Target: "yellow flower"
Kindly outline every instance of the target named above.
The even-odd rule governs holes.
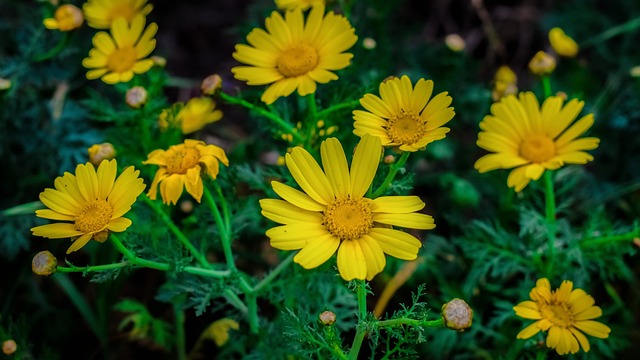
[[[338,78],[332,71],[342,69],[348,66],[353,55],[349,53],[342,53],[354,45],[358,39],[347,19],[330,11],[325,16],[324,5],[315,5],[309,13],[305,24],[301,8],[287,11],[284,18],[275,11],[265,21],[267,31],[258,28],[251,31],[247,37],[247,41],[250,45],[237,44],[233,57],[240,62],[250,66],[237,66],[231,70],[238,80],[247,81],[247,85],[269,85],[260,99],[269,105],[282,96],[288,96],[297,89],[299,95],[303,96],[316,92],[316,83],[327,83]]]
[[[590,344],[583,332],[592,336],[603,339],[608,337],[611,330],[608,326],[593,320],[601,316],[602,312],[598,306],[594,306],[595,300],[582,289],[573,289],[573,282],[565,280],[556,291],[551,291],[550,282],[545,278],[537,280],[536,287],[531,290],[530,297],[533,301],[524,301],[513,308],[517,316],[537,321],[520,331],[517,336],[518,339],[527,339],[542,331],[549,331],[546,341],[547,347],[554,349],[561,355],[577,353],[581,347],[587,353],[590,349]]]
[[[280,9],[290,10],[297,9],[305,10],[316,4],[324,5],[326,0],[275,0],[276,6]]]
[[[503,65],[498,68],[494,77],[494,85],[492,93],[492,100],[497,101],[504,96],[517,93],[517,78],[516,74],[512,71],[510,67]]]
[[[92,239],[103,243],[107,238],[109,231],[118,232],[123,232],[131,225],[132,221],[124,217],[145,187],[142,179],[138,177],[139,171],[129,166],[116,180],[117,165],[116,160],[104,160],[96,171],[92,163],[81,164],[76,167],[75,175],[66,173],[54,181],[55,189],[47,188],[40,195],[40,201],[50,209],[37,210],[36,215],[42,218],[72,222],[42,225],[32,228],[33,235],[51,238],[73,238],[73,242],[66,253],[79,250]]]
[[[203,171],[215,179],[219,171],[219,161],[228,166],[229,162],[223,149],[214,145],[207,145],[202,141],[186,139],[183,144],[170,146],[167,150],[155,150],[150,153],[147,160],[142,163],[161,166],[157,171],[149,190],[148,195],[152,200],[156,200],[159,185],[164,204],[176,204],[183,191],[183,186],[199,203],[203,193],[203,182],[201,176]]]
[[[300,250],[293,260],[307,270],[325,263],[337,250],[337,263],[340,274],[344,280],[365,279],[370,280],[384,269],[386,263],[385,254],[404,260],[415,260],[422,242],[408,233],[392,228],[392,226],[414,229],[432,229],[436,226],[431,216],[417,212],[426,206],[418,196],[387,196],[371,199],[364,197],[371,184],[377,170],[382,149],[379,138],[365,135],[357,146],[349,169],[343,148],[337,138],[329,138],[321,143],[322,169],[307,151],[300,147],[294,148],[286,157],[286,164],[294,179],[304,192],[299,191],[275,180],[271,183],[275,192],[283,199],[260,199],[263,216],[283,225],[269,229],[266,233],[272,247],[283,250]]]
[[[111,34],[104,32],[98,32],[93,38],[94,48],[89,52],[89,56],[83,60],[82,65],[89,70],[85,76],[89,79],[96,79],[101,77],[105,83],[112,84],[130,81],[134,74],[142,74],[149,70],[154,64],[151,59],[145,59],[155,48],[156,40],[153,38],[157,30],[157,25],[153,22],[145,29],[145,20],[144,16],[137,16],[130,25],[124,18],[117,18],[111,25]]]
[[[73,30],[80,27],[84,20],[81,10],[75,6],[70,4],[65,4],[58,7],[54,13],[54,17],[50,18],[44,19],[43,24],[47,29],[63,31],[68,31]]]
[[[577,55],[579,48],[578,44],[570,37],[560,28],[556,27],[556,28],[551,29],[548,35],[550,43],[554,51],[559,55],[567,57],[574,57]]]
[[[180,109],[174,119],[168,119],[170,116],[166,110],[162,112],[159,119],[159,125],[161,129],[165,129],[169,126],[169,122],[173,122],[180,127],[183,134],[189,134],[198,131],[208,124],[220,120],[222,116],[222,112],[215,109],[216,104],[211,98],[205,97],[195,98],[188,101],[186,105]]]
[[[98,29],[109,29],[113,21],[119,18],[123,18],[128,22],[132,22],[136,16],[140,15],[145,16],[150,13],[153,8],[152,4],[147,4],[147,0],[88,0],[83,6],[83,10],[89,26]]]
[[[235,320],[227,318],[223,318],[215,321],[208,326],[201,336],[201,339],[209,339],[215,342],[216,346],[220,347],[227,343],[229,339],[229,332],[231,329],[235,330],[239,330],[239,324]]]
[[[536,75],[547,75],[551,73],[555,70],[556,66],[556,60],[552,56],[547,53],[543,51],[538,51],[530,61],[528,65],[531,72]]]
[[[573,123],[583,108],[584,102],[573,99],[563,106],[563,99],[555,95],[546,99],[540,108],[538,101],[532,92],[519,93],[519,97],[512,95],[505,97],[491,107],[491,115],[487,115],[480,124],[481,131],[478,135],[477,146],[495,153],[486,155],[476,161],[475,168],[482,173],[493,170],[515,168],[509,175],[507,181],[509,187],[513,187],[519,193],[530,181],[539,179],[546,169],[555,170],[566,164],[584,164],[594,158],[584,151],[598,148],[599,139],[594,137],[578,138],[594,124],[593,114],[589,114]]]
[[[371,94],[366,94],[360,101],[361,105],[368,111],[355,110],[353,114],[354,122],[354,134],[361,137],[366,133],[380,138],[383,146],[398,146],[400,150],[414,152],[423,148],[433,141],[443,139],[450,129],[442,126],[451,120],[455,113],[450,105],[453,99],[445,92],[440,93],[431,99],[433,91],[433,81],[420,79],[413,88],[410,78],[405,75],[401,79],[393,78],[380,84],[379,90],[381,97]]]

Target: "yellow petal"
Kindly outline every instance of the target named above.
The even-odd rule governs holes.
[[[367,274],[366,275],[367,280],[370,281],[379,273],[383,270],[386,264],[386,259],[384,253],[380,247],[377,241],[365,234],[361,239],[357,240],[361,248],[366,261]]]
[[[294,257],[294,261],[306,269],[311,269],[317,267],[327,261],[337,250],[340,244],[340,240],[331,234],[326,234],[321,237],[310,240],[308,244],[301,249]]]
[[[392,213],[378,213],[373,215],[373,220],[374,222],[412,229],[418,229],[427,230],[435,228],[434,219],[429,215],[418,213],[406,213],[402,214]]]
[[[274,190],[281,198],[294,205],[303,209],[311,211],[322,211],[326,210],[326,206],[319,203],[313,199],[308,195],[293,188],[285,184],[276,181],[272,181],[271,184]]]
[[[114,210],[113,217],[116,218],[121,216],[128,212],[137,198],[145,189],[145,185],[142,179],[138,177],[139,171],[130,166],[126,168],[120,176],[116,180],[109,196],[107,200]]]
[[[83,247],[90,241],[93,236],[93,234],[85,234],[80,237],[74,241],[73,241],[71,246],[70,246],[66,252],[68,254],[75,251],[79,250]]]
[[[75,225],[68,223],[53,223],[55,224],[50,224],[38,226],[31,229],[34,236],[39,236],[49,238],[68,238],[81,235],[84,233],[75,229]]]
[[[350,179],[349,170],[346,157],[343,149],[339,141],[335,138],[330,138],[322,142],[321,147],[321,157],[324,170],[335,195],[340,198],[345,197],[350,193]]]
[[[585,321],[576,321],[574,324],[575,327],[589,335],[599,338],[607,338],[611,330],[609,327],[599,322],[589,320]]]
[[[98,187],[98,199],[106,199],[110,193],[113,187],[116,176],[117,168],[117,164],[115,160],[106,160],[101,162],[99,166],[97,171]]]
[[[297,206],[285,201],[276,199],[263,199],[259,201],[262,211],[262,215],[271,220],[281,224],[306,223],[322,224],[323,216],[320,212],[305,210]]]
[[[160,189],[164,204],[176,204],[182,194],[184,183],[184,176],[179,174],[173,174],[168,176],[164,181],[160,183]]]
[[[533,336],[538,333],[541,329],[536,325],[538,325],[536,321],[519,332],[516,337],[518,339],[527,339]]]
[[[317,202],[326,206],[335,199],[330,183],[320,167],[310,154],[301,147],[296,147],[291,153],[286,155],[286,164],[295,180],[306,193]]]
[[[107,229],[114,232],[122,232],[126,230],[132,223],[131,219],[120,217],[118,218],[112,219],[107,226]]]
[[[376,213],[403,214],[416,212],[424,208],[425,204],[418,196],[382,196],[372,200],[371,212]]]
[[[351,165],[350,174],[350,186],[352,198],[357,199],[361,198],[366,192],[370,186],[375,175],[379,164],[382,148],[380,138],[364,134],[356,148]]]
[[[365,280],[367,273],[366,259],[358,241],[343,241],[339,246],[337,259],[338,269],[341,276],[346,282],[355,279]]]
[[[326,229],[322,224],[306,223],[299,222],[272,228],[266,231],[266,236],[270,238],[270,243],[272,247],[282,250],[297,250],[302,248],[308,244],[311,241],[318,238],[325,237],[328,233]]]
[[[413,236],[404,232],[398,230],[385,228],[373,228],[369,231],[368,235],[377,241],[384,253],[402,260],[413,260],[417,258],[418,249],[422,246],[421,242]]]

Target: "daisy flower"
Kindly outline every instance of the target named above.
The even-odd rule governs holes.
[[[557,290],[551,291],[550,282],[545,278],[537,280],[536,287],[531,290],[530,295],[531,301],[524,301],[513,307],[516,315],[526,319],[536,320],[533,324],[529,325],[517,334],[517,339],[528,339],[542,331],[548,331],[546,342],[547,347],[555,349],[559,355],[574,354],[578,352],[581,346],[586,353],[590,350],[590,344],[583,332],[592,336],[603,339],[608,337],[611,330],[608,326],[593,320],[601,316],[603,312],[598,306],[594,306],[595,300],[582,289],[573,289],[573,282],[565,280]]]
[[[130,81],[134,74],[141,74],[147,72],[154,64],[152,59],[145,59],[155,48],[156,40],[153,38],[157,30],[157,24],[151,23],[145,30],[145,18],[140,15],[129,24],[124,18],[118,18],[111,24],[111,34],[104,32],[98,32],[93,38],[94,48],[89,52],[89,56],[83,60],[82,65],[89,70],[86,75],[88,80],[100,78],[106,83],[111,84]]]
[[[325,5],[316,5],[310,11],[305,22],[301,8],[287,11],[284,18],[278,12],[274,12],[265,21],[266,31],[262,29],[253,29],[246,38],[249,45],[237,44],[233,57],[240,62],[249,65],[234,67],[232,71],[236,79],[246,81],[248,85],[269,85],[261,97],[263,102],[270,104],[280,97],[288,96],[297,89],[299,95],[303,96],[316,92],[316,83],[327,83],[338,78],[332,71],[343,69],[348,66],[353,55],[345,52],[358,41],[354,30],[347,19],[330,11],[325,15]]]
[[[593,160],[593,156],[584,151],[598,148],[599,139],[594,137],[577,138],[592,126],[594,122],[593,114],[589,114],[574,122],[584,106],[584,102],[573,99],[563,106],[564,99],[555,95],[546,99],[541,108],[533,92],[523,92],[517,97],[511,94],[491,106],[491,115],[487,115],[480,124],[481,131],[478,135],[477,146],[494,153],[483,156],[473,166],[481,173],[497,169],[505,169],[516,168],[508,175],[507,184],[518,192],[525,188],[531,180],[538,180],[546,170],[555,170],[566,164],[583,164]]]
[[[83,6],[83,10],[89,26],[98,29],[109,29],[113,21],[118,18],[123,18],[128,22],[132,22],[135,17],[139,15],[145,16],[150,13],[153,8],[152,4],[147,4],[147,0],[88,0]]]
[[[202,141],[186,139],[183,144],[174,145],[165,150],[157,149],[148,154],[148,159],[142,163],[161,166],[156,173],[148,193],[150,199],[155,200],[157,196],[157,190],[159,186],[164,204],[176,204],[182,193],[184,187],[199,203],[203,194],[203,181],[201,177],[203,172],[215,179],[219,171],[219,161],[228,166],[229,162],[223,149],[214,145],[207,145]]]
[[[405,75],[400,78],[392,78],[381,83],[379,87],[380,97],[372,94],[366,94],[360,101],[361,105],[368,111],[357,110],[353,111],[354,125],[354,134],[361,137],[366,133],[380,138],[383,146],[397,146],[402,151],[414,152],[423,148],[433,141],[443,139],[450,129],[442,126],[451,120],[455,114],[453,108],[449,106],[453,99],[445,92],[440,93],[432,98],[434,84],[432,80],[419,79],[414,88],[409,77]]]
[[[189,134],[200,130],[206,125],[210,123],[215,122],[221,119],[223,115],[221,111],[216,109],[216,104],[211,98],[205,97],[190,99],[185,106],[180,109],[174,119],[168,119],[169,115],[169,111],[163,111],[160,116],[159,121],[160,128],[165,129],[169,127],[169,121],[174,122],[180,127],[183,134]]]
[[[311,7],[316,4],[320,4],[324,5],[326,0],[275,0],[276,6],[280,9],[290,10],[298,8],[305,10]]]
[[[312,269],[324,263],[337,251],[337,264],[340,275],[347,281],[354,279],[371,279],[383,270],[386,263],[385,254],[404,260],[415,260],[422,243],[412,235],[392,227],[416,229],[433,229],[435,225],[432,216],[416,212],[424,208],[424,203],[418,196],[387,196],[370,199],[364,196],[371,184],[379,164],[382,147],[379,138],[365,135],[356,148],[350,168],[340,142],[334,137],[321,142],[322,169],[307,151],[297,146],[286,157],[286,165],[303,192],[276,181],[271,183],[275,192],[283,199],[260,199],[263,216],[283,225],[269,229],[266,233],[272,247],[283,250],[301,250],[294,256],[294,261],[306,269]]]
[[[84,18],[81,10],[75,6],[70,4],[65,4],[58,7],[54,13],[54,17],[50,18],[44,19],[43,23],[46,28],[51,30],[70,31],[80,27],[84,23]]]
[[[97,171],[91,163],[81,164],[76,167],[75,175],[67,173],[56,179],[54,183],[55,189],[45,189],[39,196],[42,203],[50,209],[36,210],[36,216],[47,219],[63,221],[63,223],[49,224],[35,227],[31,229],[34,236],[40,236],[48,238],[72,238],[74,243],[68,248],[67,253],[79,250],[92,239],[103,243],[108,237],[109,231],[116,232],[124,232],[132,223],[130,219],[124,217],[145,187],[142,179],[138,177],[139,171],[131,167],[126,168],[120,176],[116,178],[117,166],[116,160],[105,160],[98,167]]]

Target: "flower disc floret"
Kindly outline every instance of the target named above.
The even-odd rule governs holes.
[[[486,116],[480,124],[477,145],[493,153],[484,156],[476,161],[475,168],[482,173],[493,170],[514,168],[507,179],[508,186],[519,192],[532,180],[538,180],[546,170],[555,170],[566,164],[584,164],[594,159],[585,151],[597,148],[600,139],[592,137],[578,138],[594,124],[593,114],[588,114],[574,122],[585,104],[575,99],[563,105],[564,101],[561,97],[553,96],[546,99],[541,108],[533,92],[523,92],[517,97],[513,95],[506,96],[491,107],[491,115]]]
[[[321,143],[322,168],[308,152],[300,147],[295,147],[286,157],[286,165],[302,192],[277,181],[272,182],[273,189],[282,199],[261,199],[260,203],[263,216],[283,225],[269,229],[266,233],[273,247],[283,250],[300,250],[293,260],[308,270],[324,263],[337,252],[337,264],[340,275],[347,281],[354,279],[371,279],[383,270],[386,263],[385,254],[406,260],[414,260],[422,243],[413,236],[396,228],[403,228],[427,230],[435,227],[433,217],[418,212],[426,206],[418,196],[388,196],[371,199],[364,197],[373,180],[379,164],[382,147],[379,138],[365,134],[356,148],[350,168],[340,142],[335,138],[329,138]]]
[[[405,75],[400,78],[392,78],[381,83],[379,89],[380,97],[373,94],[367,94],[359,101],[366,111],[358,110],[353,111],[354,125],[354,134],[361,137],[366,133],[380,138],[383,146],[398,147],[402,151],[414,152],[423,148],[430,143],[444,138],[450,129],[443,126],[453,118],[455,114],[453,108],[449,106],[453,99],[444,92],[432,97],[434,83],[430,80],[420,79],[414,87],[409,77]]]
[[[269,85],[261,97],[263,102],[270,104],[283,96],[288,96],[296,90],[301,97],[316,92],[317,83],[327,83],[338,78],[332,71],[341,70],[350,64],[352,54],[344,53],[358,41],[355,31],[346,18],[331,11],[325,14],[324,3],[317,3],[309,12],[305,22],[302,7],[296,7],[286,12],[284,17],[275,11],[265,21],[266,31],[258,28],[251,31],[246,38],[249,45],[237,44],[233,57],[238,61],[248,66],[233,67],[232,71],[236,79],[246,81],[248,85]]]

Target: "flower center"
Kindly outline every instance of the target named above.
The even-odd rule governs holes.
[[[200,159],[200,153],[197,149],[193,148],[187,148],[183,147],[181,148],[174,148],[169,150],[166,159],[166,168],[168,173],[171,174],[177,173],[178,174],[184,174],[190,169],[196,166]]]
[[[393,143],[406,144],[406,145],[415,143],[423,137],[425,130],[425,125],[422,119],[416,114],[412,112],[406,112],[403,109],[400,114],[389,119],[387,127],[387,132],[389,137]]]
[[[116,49],[110,54],[108,58],[107,65],[108,69],[113,72],[119,73],[127,71],[132,70],[135,64],[137,55],[135,50],[133,46],[123,46],[123,47]]]
[[[551,304],[542,308],[541,310],[543,318],[547,319],[554,325],[566,328],[573,324],[573,316],[571,312],[568,308],[566,304]]]
[[[104,229],[108,224],[113,213],[113,209],[106,200],[94,200],[84,204],[75,220],[75,226],[77,230],[86,233],[93,233]]]
[[[295,77],[306,74],[317,66],[318,62],[318,54],[315,48],[302,43],[300,43],[289,48],[281,54],[277,61],[276,68],[277,66],[278,71],[286,77]]]
[[[520,155],[524,158],[534,163],[538,163],[546,161],[555,156],[556,152],[554,141],[543,135],[533,135],[522,142],[520,146]]]
[[[115,4],[111,5],[108,11],[108,18],[111,22],[120,17],[124,17],[129,23],[135,15],[135,8],[129,4],[125,3]]]
[[[328,206],[324,214],[324,224],[329,232],[341,240],[354,240],[359,239],[362,235],[367,234],[373,226],[373,223],[370,205],[366,202],[362,200],[355,200],[348,197],[346,198],[337,199]]]

